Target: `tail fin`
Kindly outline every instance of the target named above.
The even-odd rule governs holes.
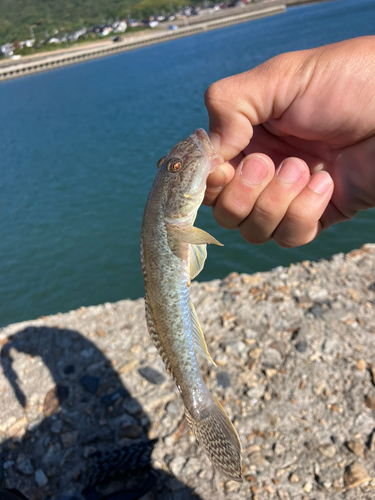
[[[206,454],[213,464],[221,474],[227,478],[242,483],[241,443],[236,431],[219,402],[213,397],[212,405],[210,405],[208,416],[195,420],[185,407],[185,414],[189,425]]]

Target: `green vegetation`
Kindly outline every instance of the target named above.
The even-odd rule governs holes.
[[[130,17],[139,19],[157,13],[163,13],[167,15],[187,4],[186,0],[64,0],[0,0],[0,46],[4,43],[30,39],[31,28],[38,43],[58,32],[66,32],[70,33],[84,25],[88,29],[96,24]],[[197,0],[193,0],[189,3],[193,5],[201,3]]]

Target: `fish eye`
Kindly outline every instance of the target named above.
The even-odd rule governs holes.
[[[168,164],[168,171],[172,172],[172,173],[176,172],[180,170],[182,166],[182,162],[180,160],[172,159]]]

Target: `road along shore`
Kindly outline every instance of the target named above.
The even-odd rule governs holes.
[[[103,454],[124,447],[110,463],[109,473],[120,469],[123,481],[114,488],[136,489],[134,474],[124,475],[130,468],[130,460],[125,465],[121,460],[153,439],[151,465],[156,482],[143,498],[149,500],[213,500],[267,499],[272,500],[308,499],[321,500],[375,500],[375,244],[368,244],[360,249],[317,262],[308,261],[251,275],[232,273],[224,279],[204,283],[192,282],[191,293],[216,368],[199,358],[203,376],[209,388],[222,403],[238,432],[243,446],[244,482],[240,484],[224,480],[215,472],[186,425],[181,398],[173,381],[166,373],[160,358],[148,335],[142,299],[103,304],[11,325],[0,329],[1,368],[0,385],[0,485],[19,488],[30,500],[46,498],[53,500],[82,499],[80,493],[86,485],[91,453]]]
[[[244,8],[232,15],[228,15],[216,17],[211,20],[206,20],[202,22],[196,22],[189,26],[181,27],[177,30],[160,30],[145,34],[139,34],[132,36],[127,36],[124,41],[115,43],[111,41],[95,44],[88,44],[84,47],[61,50],[44,55],[41,54],[23,58],[17,61],[11,60],[4,61],[0,66],[0,81],[14,78],[59,67],[134,49],[183,37],[188,36],[223,27],[285,12],[286,8],[285,4],[281,4],[275,3],[266,7],[257,5],[256,8]]]

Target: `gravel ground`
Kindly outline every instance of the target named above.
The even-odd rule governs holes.
[[[328,261],[306,262],[252,275],[231,274],[223,280],[192,284],[191,292],[216,368],[202,362],[202,371],[209,387],[222,403],[239,433],[243,445],[244,483],[224,481],[214,470],[186,426],[182,404],[176,388],[164,369],[147,333],[142,299],[94,306],[8,326],[0,330],[1,361],[0,394],[0,484],[6,488],[16,487],[32,500],[79,500],[84,487],[94,483],[94,475],[121,470],[125,475],[96,488],[99,495],[121,488],[144,491],[128,498],[147,500],[221,499],[288,500],[375,499],[375,245],[367,245],[346,255],[340,253]],[[151,470],[143,467],[151,450]]]

